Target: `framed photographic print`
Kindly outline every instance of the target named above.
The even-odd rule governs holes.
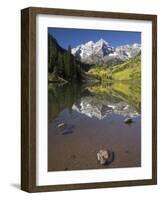
[[[21,188],[26,191],[33,192],[111,187],[146,185],[153,185],[157,183],[157,65],[157,16],[153,15],[72,10],[46,8],[35,8],[31,7],[21,10],[21,59],[22,77],[21,90],[22,105],[21,154]]]

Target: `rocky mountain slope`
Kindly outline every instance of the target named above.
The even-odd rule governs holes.
[[[103,39],[101,39],[96,42],[90,41],[84,44],[82,44],[71,50],[72,54],[79,60],[85,63],[98,65],[103,64],[110,65],[108,66],[113,66],[117,64],[120,64],[131,58],[135,57],[140,51],[141,49],[141,45],[136,43],[131,45],[128,44],[126,45],[115,47],[115,48],[106,41]]]

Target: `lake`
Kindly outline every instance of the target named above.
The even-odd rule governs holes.
[[[140,82],[112,82],[110,83],[84,84],[75,83],[62,85],[54,84],[49,84],[48,89],[48,171],[76,170],[91,169],[114,168],[137,167],[141,167],[141,93]],[[102,149],[109,149],[113,154],[113,158],[108,165],[101,165],[97,159],[97,152]],[[124,123],[124,120],[130,117],[133,122],[129,124]]]

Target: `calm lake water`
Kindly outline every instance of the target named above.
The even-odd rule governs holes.
[[[115,82],[117,83],[86,85],[81,85],[76,83],[63,85],[49,84],[48,93],[48,170],[53,171],[90,169],[109,168],[136,167],[142,166],[141,165],[141,94],[140,83],[127,83]],[[107,149],[114,153],[113,161],[108,165],[101,165],[97,160],[97,152],[101,149]],[[129,124],[124,123],[124,120],[128,117],[133,118],[133,123]]]

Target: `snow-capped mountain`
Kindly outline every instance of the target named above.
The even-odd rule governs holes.
[[[82,44],[72,49],[72,54],[78,59],[85,63],[90,64],[108,64],[113,65],[124,62],[124,61],[135,56],[139,53],[141,49],[141,45],[140,44],[136,44],[120,46],[115,48],[106,41],[103,39],[101,39],[96,42],[90,41],[84,44]]]
[[[135,43],[131,45],[125,45],[117,47],[116,48],[115,50],[116,52],[120,57],[121,58],[125,60],[131,58],[135,56],[139,53],[141,49],[141,45],[136,43]]]

